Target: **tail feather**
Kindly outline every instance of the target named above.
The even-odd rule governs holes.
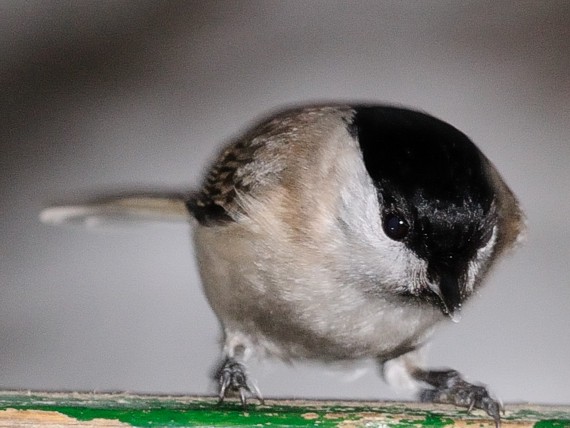
[[[186,207],[184,198],[180,197],[145,196],[126,196],[101,200],[79,205],[65,205],[53,206],[42,210],[39,217],[43,223],[56,225],[65,224],[73,224],[94,227],[108,224],[123,223],[146,223],[159,222],[176,223],[189,222],[191,218],[189,211]]]

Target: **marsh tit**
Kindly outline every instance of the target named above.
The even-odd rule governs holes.
[[[483,409],[499,424],[501,406],[483,386],[468,383],[455,370],[429,370],[420,365],[422,349],[440,322],[458,319],[464,303],[472,296],[498,258],[523,238],[525,222],[518,201],[492,164],[466,135],[447,123],[425,113],[400,107],[376,105],[327,105],[290,109],[268,117],[224,148],[210,168],[201,187],[191,195],[172,198],[129,196],[82,206],[52,207],[41,213],[45,222],[92,221],[107,217],[190,221],[204,292],[221,325],[223,336],[222,362],[217,373],[220,401],[231,391],[238,392],[244,405],[248,394],[262,400],[260,392],[248,379],[246,367],[249,358],[275,357],[285,360],[312,360],[331,362],[375,358],[387,382],[421,386],[421,400]]]

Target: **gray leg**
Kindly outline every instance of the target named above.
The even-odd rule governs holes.
[[[470,411],[474,408],[480,409],[486,411],[494,420],[497,428],[500,426],[500,414],[502,407],[499,402],[493,399],[485,387],[472,384],[465,381],[457,371],[453,370],[441,370],[441,371],[417,369],[412,372],[412,376],[419,381],[424,382],[434,387],[422,390],[420,397],[422,401],[427,402],[450,404],[465,407]]]
[[[241,403],[245,407],[247,403],[246,398],[246,393],[253,396],[259,400],[262,405],[264,403],[260,393],[255,386],[253,389],[249,386],[247,378],[245,366],[233,358],[228,357],[225,360],[219,370],[217,371],[216,376],[219,382],[219,399],[220,403],[223,402],[226,396],[230,391],[239,393]]]

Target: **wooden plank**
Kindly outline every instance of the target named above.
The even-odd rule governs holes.
[[[160,396],[121,394],[14,392],[0,392],[0,427],[139,427],[235,427],[240,426],[273,427],[294,427],[307,426],[351,428],[426,427],[494,427],[494,422],[481,411],[469,412],[450,406],[403,402],[318,401],[296,400],[267,400],[264,406],[252,402],[245,411],[237,401],[229,400],[221,405],[212,397]],[[501,427],[526,427],[549,428],[570,427],[570,406],[538,406],[519,404],[507,405]]]

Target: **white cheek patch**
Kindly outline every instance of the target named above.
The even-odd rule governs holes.
[[[419,294],[421,290],[425,288],[427,283],[427,263],[419,258],[408,248],[403,243],[395,241],[387,237],[382,231],[374,244],[374,254],[375,264],[382,277],[385,287],[399,293],[404,292],[408,292],[414,294]]]
[[[488,242],[485,246],[478,249],[475,258],[469,264],[468,269],[466,286],[466,290],[469,294],[472,292],[479,272],[482,266],[489,260],[493,253],[497,238],[497,228],[496,225],[493,229],[492,235]]]
[[[418,258],[413,252],[409,251],[408,262],[408,269],[410,273],[410,285],[412,293],[418,294],[429,285],[427,269],[427,262],[423,260]]]
[[[352,150],[342,155],[345,162],[341,162],[343,182],[339,183],[340,193],[340,208],[338,214],[348,230],[346,247],[350,249],[350,259],[354,265],[359,263],[365,271],[370,272],[371,276],[382,278],[383,286],[396,292],[410,292],[417,295],[427,285],[427,263],[419,258],[402,242],[389,238],[384,231],[382,223],[382,204],[378,197],[378,192],[363,163],[360,150],[351,139]]]

